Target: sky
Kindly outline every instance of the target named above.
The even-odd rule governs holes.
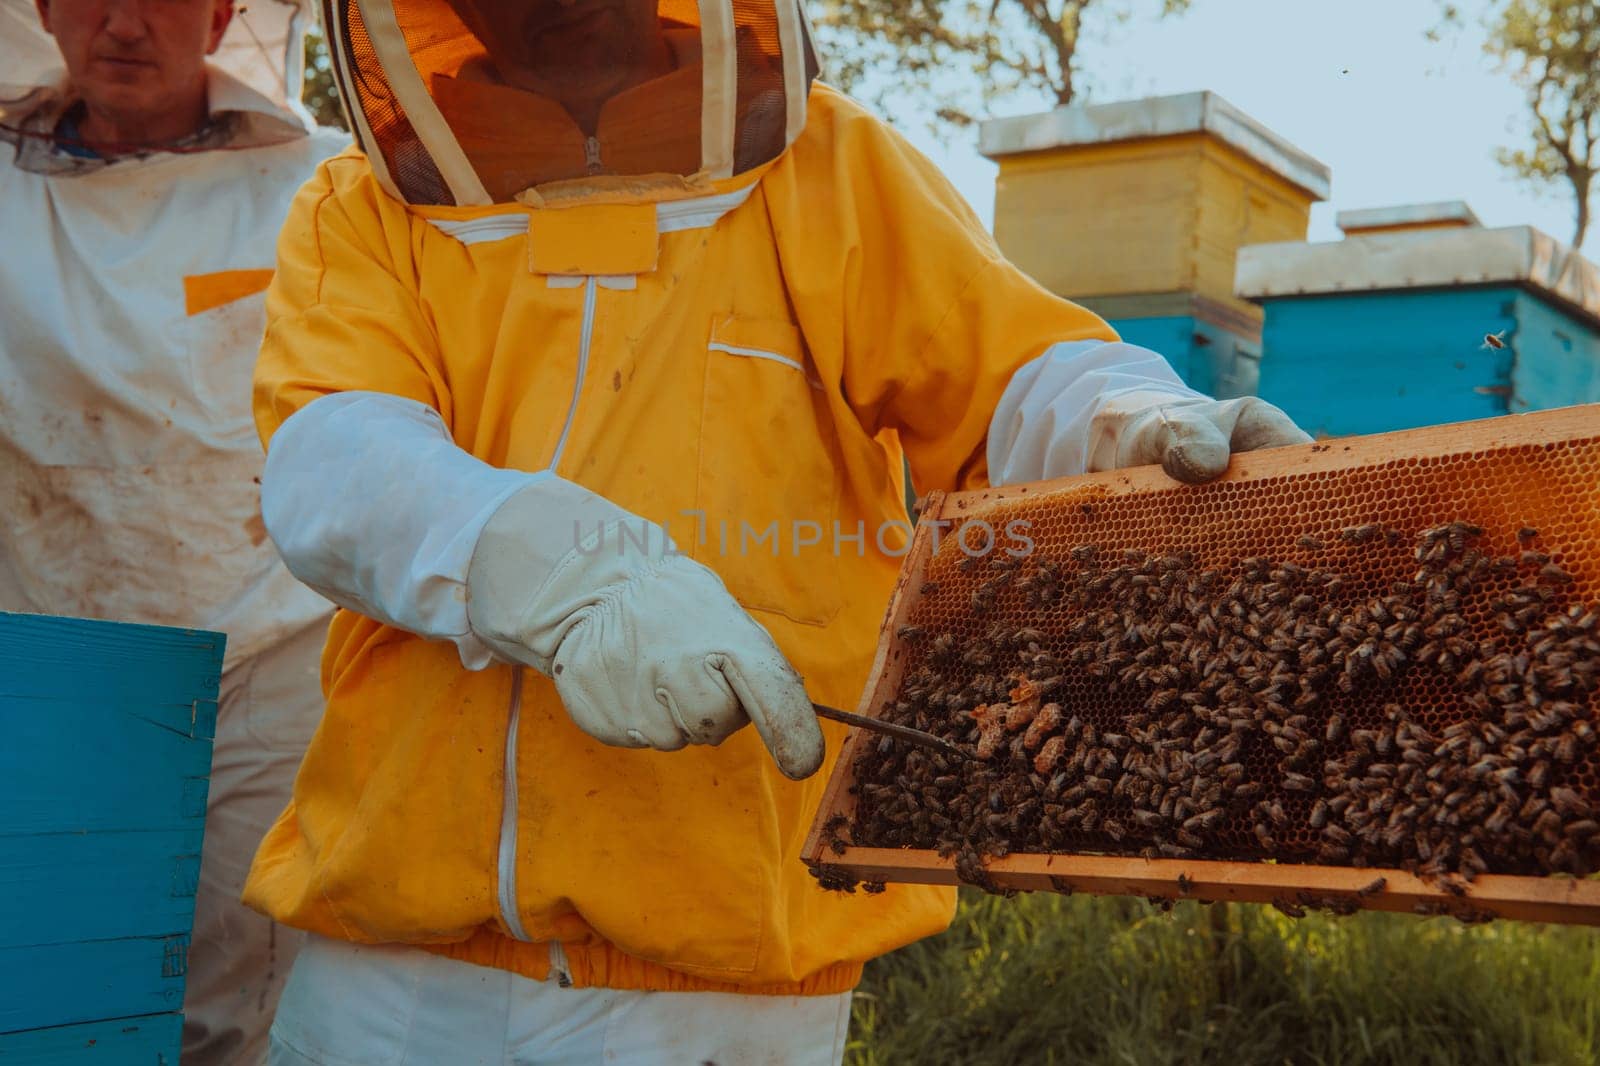
[[[1542,192],[1514,179],[1494,161],[1495,146],[1531,143],[1521,131],[1527,112],[1522,92],[1482,51],[1483,31],[1473,24],[1435,44],[1425,34],[1439,20],[1436,0],[1193,0],[1189,13],[1161,19],[1146,15],[1159,7],[1155,0],[1129,0],[1140,14],[1114,29],[1092,19],[1082,53],[1090,103],[1211,90],[1333,170],[1331,200],[1313,207],[1308,240],[1339,240],[1334,218],[1339,210],[1464,199],[1486,226],[1532,225],[1567,243],[1573,235],[1573,205],[1565,186]],[[941,142],[908,109],[896,114],[901,129],[942,167],[987,223],[992,223],[995,165],[976,153],[977,130],[958,131]],[[996,115],[1024,114],[1044,109],[1038,98],[996,102]],[[1595,225],[1583,249],[1590,259],[1600,259],[1600,225]]]

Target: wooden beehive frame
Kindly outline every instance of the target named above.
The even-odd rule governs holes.
[[[1306,898],[1347,900],[1367,909],[1600,925],[1600,880],[1487,874],[1474,880],[1466,897],[1454,896],[1439,885],[1399,870],[1262,862],[1160,859],[1082,854],[1014,854],[985,864],[995,888],[1259,903],[1294,902]],[[1410,457],[1423,458],[1600,437],[1600,404],[1237,455],[1221,482],[1244,482],[1298,474],[1332,472]],[[1053,504],[1086,497],[1102,501],[1119,496],[1171,489],[1174,484],[1158,466],[963,493],[930,493],[886,614],[874,663],[858,711],[871,716],[898,691],[908,657],[894,635],[917,604],[935,537],[933,518],[958,523],[965,512],[996,500],[1048,496]],[[848,845],[836,852],[824,827],[839,816],[854,816],[854,768],[861,745],[877,741],[855,729],[847,739],[802,852],[803,860],[859,881],[958,884],[954,858],[941,858],[931,850],[870,848]]]

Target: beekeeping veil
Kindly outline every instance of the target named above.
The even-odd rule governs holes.
[[[395,197],[416,205],[473,205],[610,191],[661,199],[687,196],[754,170],[780,155],[801,131],[816,59],[798,0],[658,0],[619,0],[323,0],[341,87],[354,131],[380,181]],[[616,36],[572,50],[565,62],[616,65],[593,81],[619,85],[592,114],[576,114],[560,91],[543,90],[538,77],[505,69],[506,52],[550,56],[539,48],[539,27],[564,23],[560,32],[571,35],[573,23]],[[627,18],[617,15],[626,6],[659,34],[648,45],[665,58],[646,78],[634,76],[641,45],[626,35]],[[532,40],[484,42],[479,36],[506,25]]]

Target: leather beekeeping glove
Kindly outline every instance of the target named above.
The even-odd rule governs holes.
[[[1256,397],[1219,401],[1200,396],[1180,396],[1167,391],[1141,390],[1118,394],[1107,400],[1091,420],[1089,470],[1096,471],[1159,463],[1172,478],[1189,483],[1201,483],[1218,477],[1226,470],[1231,453],[1305,443],[1312,439],[1281,410]]]
[[[821,767],[824,739],[803,684],[767,632],[734,600],[714,571],[678,553],[664,530],[573,483],[550,476],[516,492],[489,518],[478,539],[467,575],[467,612],[472,631],[500,656],[550,675],[573,723],[603,744],[672,751],[690,744],[716,744],[751,722],[784,774],[799,780]]]

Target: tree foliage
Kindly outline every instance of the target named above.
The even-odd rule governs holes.
[[[1575,202],[1574,248],[1581,246],[1589,228],[1594,181],[1600,170],[1600,5],[1593,0],[1498,0],[1485,6],[1484,20],[1488,35],[1484,49],[1508,70],[1527,94],[1531,143],[1518,147],[1501,147],[1496,154],[1498,161],[1515,175],[1535,185],[1569,187]],[[1463,5],[1444,4],[1445,25],[1459,24],[1463,16]]]
[[[304,39],[302,101],[320,125],[348,128],[341,105],[327,42],[319,27],[313,26],[308,31]]]
[[[1080,52],[1089,16],[1122,22],[1143,10],[1167,15],[1187,9],[1190,0],[819,0],[811,6],[829,80],[892,111],[905,104],[952,124],[970,124],[990,103],[1013,94],[1033,93],[1064,107],[1080,95]]]
[[[1064,107],[1080,97],[1080,56],[1088,16],[1119,24],[1140,13],[1175,14],[1187,9],[1191,0],[820,0],[809,5],[825,60],[825,77],[834,84],[872,100],[890,112],[912,111],[932,115],[936,121],[957,126],[971,123],[993,102],[1015,94],[1032,94]],[[325,36],[314,26],[305,38],[303,100],[320,123],[345,127]]]

